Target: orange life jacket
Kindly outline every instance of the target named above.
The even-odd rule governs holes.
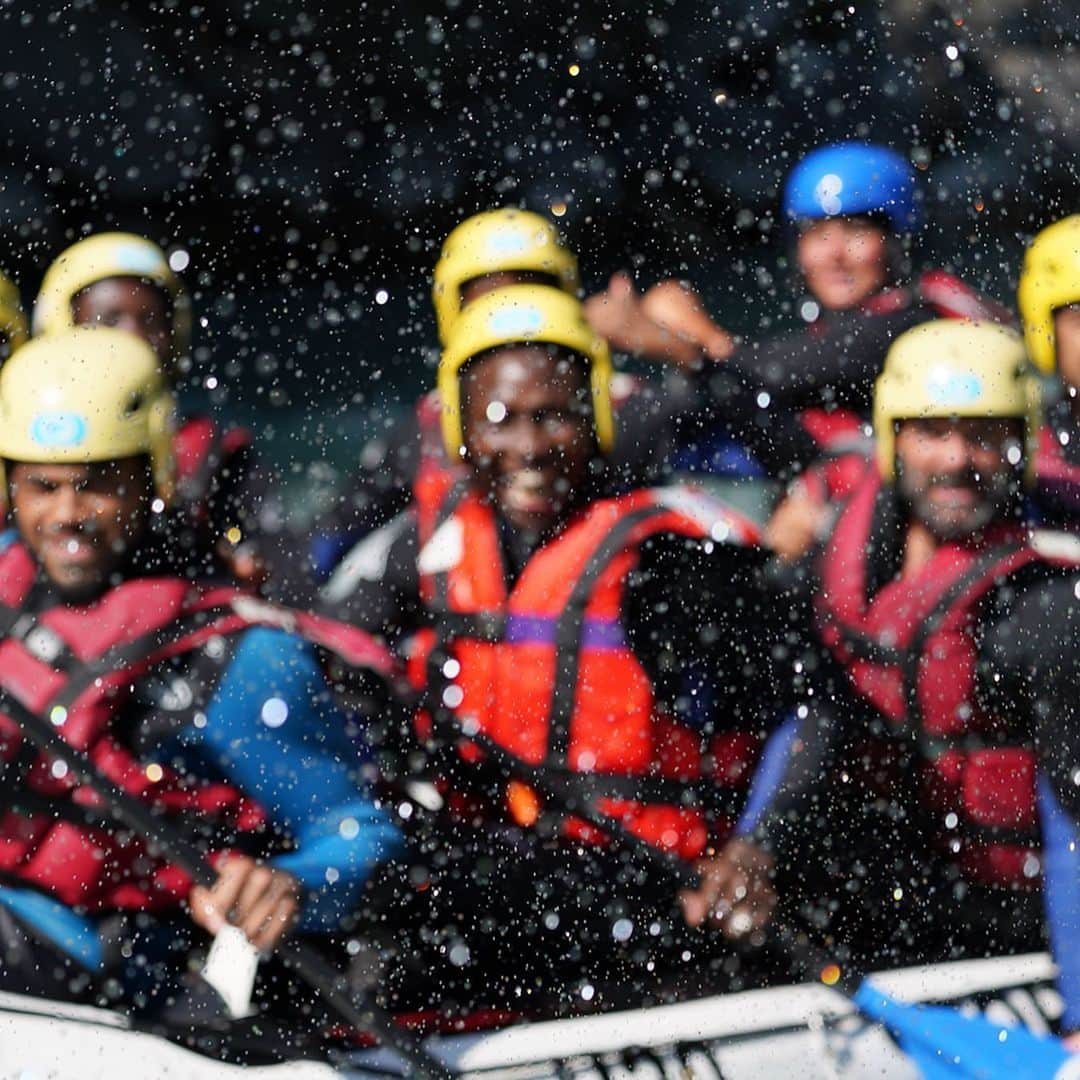
[[[976,695],[977,644],[974,632],[981,602],[1006,579],[1049,565],[1027,541],[1024,529],[1005,525],[977,547],[959,542],[942,544],[921,572],[889,582],[872,597],[867,597],[868,555],[875,529],[875,513],[884,494],[876,471],[869,472],[844,507],[821,553],[816,615],[820,636],[845,669],[856,694],[886,721],[891,749],[917,747],[920,775],[917,782],[921,807],[934,827],[940,852],[959,865],[968,881],[1033,888],[1038,878],[1038,837],[1035,792],[1036,762],[1028,734],[1008,718],[987,714]]]
[[[710,500],[711,524],[702,517],[703,500],[686,490],[642,491],[592,503],[532,556],[514,585],[507,587],[495,518],[489,505],[464,485],[448,486],[437,500],[429,488],[417,492],[422,597],[432,616],[435,629],[421,633],[409,659],[410,677],[436,709],[447,708],[527,764],[587,780],[602,812],[618,816],[626,827],[644,840],[690,858],[700,855],[712,835],[726,827],[723,819],[710,827],[708,808],[746,783],[758,748],[756,735],[735,731],[717,741],[718,766],[707,776],[701,735],[659,709],[650,680],[627,641],[620,616],[626,578],[638,562],[641,542],[662,533],[727,542],[754,543],[757,533],[747,520]],[[519,824],[531,825],[539,814],[539,798],[521,783],[510,783],[507,810]],[[582,823],[570,823],[570,834],[587,841],[600,839]]]

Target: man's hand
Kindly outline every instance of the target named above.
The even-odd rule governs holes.
[[[692,344],[714,361],[726,360],[734,351],[734,342],[731,336],[711,319],[696,292],[679,281],[668,280],[659,283],[646,291],[641,301],[641,309],[655,324],[687,343]]]
[[[607,289],[586,299],[584,303],[586,317],[593,330],[602,336],[615,348],[633,355],[658,360],[680,366],[691,366],[701,359],[701,346],[654,322],[648,315],[629,275],[624,272],[617,272],[611,278]]]
[[[702,883],[698,889],[682,891],[678,896],[686,921],[692,928],[708,924],[719,928],[727,938],[739,939],[768,925],[778,899],[772,885],[773,857],[749,841],[736,839],[729,842],[717,858],[699,860],[696,867]]]
[[[826,503],[810,494],[803,485],[796,485],[788,493],[774,511],[767,524],[764,533],[765,542],[785,563],[796,563],[810,549],[828,524],[830,512]]]
[[[211,934],[216,934],[227,922],[239,927],[255,947],[265,951],[272,950],[291,927],[299,911],[299,890],[297,882],[291,875],[260,864],[246,856],[231,856],[220,863],[218,880],[210,890],[196,885],[191,891],[188,899],[192,920]]]

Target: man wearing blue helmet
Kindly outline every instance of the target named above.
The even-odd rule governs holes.
[[[795,259],[808,295],[799,310],[808,327],[767,341],[743,344],[724,359],[714,349],[710,353],[717,362],[703,371],[711,408],[706,408],[702,434],[706,438],[720,427],[747,445],[769,473],[782,475],[816,458],[823,450],[837,452],[862,439],[872,387],[889,343],[902,331],[931,318],[964,316],[1003,321],[1008,314],[943,272],[924,273],[913,286],[902,285],[909,241],[921,224],[915,171],[900,154],[886,147],[849,142],[813,151],[794,167],[784,188],[783,215],[796,231]],[[702,312],[694,294],[683,284],[669,280],[646,292],[637,303],[648,318],[678,334],[700,341]],[[605,326],[602,331],[618,346],[624,343]]]
[[[869,407],[872,388],[890,341],[909,327],[936,316],[961,313],[960,299],[975,299],[957,290],[956,296],[927,296],[901,285],[907,248],[920,223],[915,172],[902,156],[887,147],[850,143],[816,149],[797,164],[783,190],[783,216],[796,229],[795,258],[809,296],[799,310],[809,327],[760,344],[742,347],[726,362],[712,389],[722,399],[726,390],[738,432],[772,471],[782,471],[794,463],[805,464],[821,451],[858,438]],[[793,438],[777,439],[775,415],[801,413]],[[941,303],[954,303],[955,311],[941,311]]]

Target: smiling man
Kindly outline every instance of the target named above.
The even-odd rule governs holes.
[[[753,582],[760,559],[747,524],[719,504],[681,489],[610,493],[604,460],[614,441],[609,355],[575,299],[556,289],[518,284],[475,300],[460,314],[447,341],[438,376],[446,450],[465,465],[464,476],[416,489],[413,508],[356,546],[328,583],[323,595],[333,611],[402,643],[419,698],[418,730],[429,737],[411,750],[443,745],[439,770],[451,794],[432,838],[421,836],[413,872],[433,886],[399,904],[422,904],[416,917],[438,949],[405,956],[405,965],[451,967],[422,980],[436,1000],[464,981],[489,1004],[515,1008],[575,1004],[575,985],[616,987],[631,968],[641,992],[676,972],[690,980],[709,957],[684,937],[670,880],[644,880],[579,821],[569,821],[512,767],[491,785],[490,768],[476,754],[452,752],[463,730],[494,740],[503,754],[610,813],[641,840],[682,858],[693,859],[728,833],[757,744],[765,692],[759,684],[768,653],[751,636],[763,616],[753,610]]]
[[[191,370],[191,297],[163,249],[143,236],[118,232],[103,232],[83,238],[65,250],[47,269],[33,311],[34,336],[61,335],[76,327],[120,329],[139,338],[152,348],[170,385],[174,385]],[[173,516],[176,547],[187,551],[193,572],[199,577],[226,570],[242,583],[256,586],[264,581],[266,568],[258,549],[258,521],[265,483],[255,465],[250,431],[238,426],[221,426],[207,414],[184,417],[173,434],[177,473],[176,505],[184,512]]]
[[[159,525],[174,494],[173,401],[150,347],[118,329],[82,329],[31,341],[0,368],[0,480],[14,525],[0,546],[0,769],[5,787],[0,820],[0,989],[101,1003],[185,1022],[192,1000],[220,1009],[207,986],[185,974],[189,958],[229,921],[260,949],[271,950],[289,932],[331,932],[356,902],[370,867],[396,848],[396,832],[366,791],[359,727],[336,706],[321,667],[331,657],[351,671],[385,670],[385,654],[361,634],[276,608],[172,570]],[[123,834],[66,765],[38,754],[23,737],[17,705],[43,716],[117,785],[205,849],[219,873],[213,888],[198,888],[143,838]],[[290,992],[278,988],[262,998],[260,1007],[273,1012]]]
[[[1080,1027],[1077,933],[1080,887],[1076,837],[1080,715],[1075,691],[1080,674],[1080,574],[1075,563],[1051,562],[1033,545],[1021,514],[1040,422],[1036,389],[1018,335],[1000,326],[955,321],[927,323],[900,336],[890,349],[875,394],[877,465],[840,511],[811,577],[813,639],[794,657],[795,715],[773,743],[775,767],[763,781],[760,804],[718,859],[701,863],[706,886],[683,898],[692,923],[714,922],[733,937],[767,925],[779,902],[785,922],[806,917],[833,949],[869,969],[906,961],[970,957],[1039,948],[1048,923],[1071,1028]],[[1038,892],[1045,879],[1046,915]]]

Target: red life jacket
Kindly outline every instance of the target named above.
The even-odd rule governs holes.
[[[846,670],[855,693],[887,722],[893,748],[916,745],[920,752],[919,795],[922,809],[936,827],[939,850],[957,863],[969,881],[1032,888],[1038,838],[1035,793],[1036,763],[1026,731],[1015,730],[1006,718],[985,714],[976,695],[977,646],[973,629],[981,602],[1008,577],[1045,560],[1030,546],[1022,529],[1005,525],[978,548],[958,543],[941,544],[928,564],[914,576],[893,580],[871,597],[867,596],[868,560],[882,488],[877,473],[870,473],[845,505],[821,554],[816,612],[819,635]]]
[[[16,542],[0,553],[0,687],[27,707],[53,720],[66,740],[85,753],[112,782],[185,825],[199,823],[245,846],[245,838],[265,848],[258,834],[266,816],[257,802],[225,781],[189,782],[166,766],[141,762],[115,729],[114,721],[132,700],[136,686],[171,658],[184,658],[257,624],[295,631],[353,664],[390,675],[392,667],[388,654],[360,631],[270,606],[230,588],[200,588],[180,578],[158,577],[129,580],[86,605],[59,604],[33,616],[23,610],[39,569],[23,546]],[[156,910],[175,904],[189,892],[190,880],[184,872],[151,855],[140,838],[128,838],[94,823],[97,797],[23,740],[19,727],[0,711],[0,757],[10,770],[0,782],[0,873],[49,892],[65,903],[93,910],[123,909]]]
[[[418,491],[421,591],[436,628],[421,634],[408,661],[411,681],[463,722],[469,722],[520,760],[587,783],[600,811],[616,816],[640,838],[691,859],[701,853],[711,836],[706,808],[719,800],[718,785],[736,789],[747,782],[757,749],[757,736],[737,731],[717,740],[715,774],[707,777],[700,735],[661,712],[648,677],[626,639],[620,616],[624,587],[644,539],[664,533],[704,539],[711,534],[690,491],[641,491],[591,504],[532,556],[512,588],[506,585],[494,513],[480,497],[459,484],[438,500]],[[748,521],[713,504],[712,538],[754,543],[757,533]],[[518,824],[531,825],[540,813],[537,795],[521,783],[510,783],[506,809]],[[567,833],[588,843],[601,839],[583,823],[572,822]]]

